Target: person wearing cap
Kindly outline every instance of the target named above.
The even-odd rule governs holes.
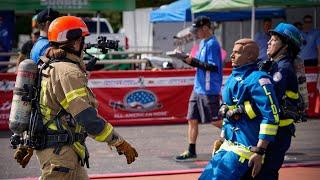
[[[226,81],[222,90],[222,100],[225,111],[221,114],[223,118],[223,123],[221,135],[223,142],[219,149],[215,152],[205,168],[199,179],[201,180],[216,179],[234,180],[242,178],[249,169],[249,166],[253,168],[252,176],[256,176],[260,171],[266,149],[269,143],[273,141],[277,132],[279,120],[278,112],[279,107],[271,77],[265,71],[259,71],[257,64],[259,52],[259,48],[256,42],[251,39],[246,38],[237,40],[234,44],[233,50],[230,56],[233,68],[231,74]]]
[[[186,161],[193,160],[197,157],[196,150],[196,142],[198,134],[198,124],[200,123],[211,122],[218,125],[218,121],[219,97],[222,81],[222,66],[220,46],[211,28],[211,23],[209,17],[199,16],[194,22],[192,26],[192,32],[196,34],[197,38],[202,39],[200,43],[198,51],[195,58],[189,57],[184,60],[187,64],[196,67],[196,71],[193,91],[190,97],[187,117],[188,121],[188,134],[189,146],[187,150],[175,158],[176,161]]]
[[[37,64],[38,64],[40,56],[43,56],[46,50],[49,46],[49,42],[47,36],[49,26],[51,22],[55,19],[60,16],[59,12],[52,9],[53,8],[48,8],[39,12],[35,17],[36,17],[37,25],[40,30],[40,36],[37,40],[32,49],[30,54],[30,58]]]
[[[274,142],[270,143],[266,151],[264,162],[262,169],[256,178],[257,179],[269,180],[278,179],[278,172],[283,163],[286,151],[289,149],[291,142],[291,138],[294,134],[295,129],[294,122],[300,118],[299,114],[300,110],[299,108],[304,108],[298,93],[298,83],[296,73],[293,64],[295,59],[299,53],[302,40],[301,32],[296,27],[291,24],[283,23],[279,23],[275,29],[269,31],[271,37],[268,43],[267,54],[270,60],[259,63],[260,70],[265,71],[272,77],[272,82],[275,88],[276,96],[280,106],[279,118],[279,127]]]
[[[30,57],[30,53],[35,42],[36,42],[40,35],[40,30],[38,29],[33,29],[33,32],[31,34],[31,40],[29,40],[22,45],[21,50],[17,59],[17,65],[15,66],[19,67],[18,66],[23,60],[31,58]]]
[[[89,179],[86,171],[83,166],[89,167],[89,154],[85,144],[85,140],[87,136],[99,142],[103,142],[116,149],[120,155],[124,155],[128,164],[134,162],[138,156],[137,151],[122,137],[117,132],[113,126],[100,116],[97,112],[97,101],[94,95],[88,86],[88,81],[84,63],[82,59],[85,37],[89,35],[88,27],[80,18],[73,16],[63,16],[54,20],[50,25],[48,29],[48,39],[50,42],[50,46],[46,51],[45,56],[40,57],[43,62],[40,70],[41,72],[41,86],[39,102],[40,111],[43,124],[43,128],[35,132],[38,144],[35,145],[36,153],[41,169],[41,175],[40,179],[57,179],[76,180]],[[19,152],[16,157],[21,165],[25,165],[25,161],[21,161]]]

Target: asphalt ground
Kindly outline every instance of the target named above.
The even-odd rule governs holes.
[[[193,162],[175,162],[174,157],[184,151],[187,147],[187,124],[182,124],[178,125],[137,126],[127,127],[114,127],[118,132],[137,149],[139,156],[137,160],[132,165],[127,165],[124,156],[119,156],[115,150],[111,150],[105,143],[98,143],[88,137],[87,144],[90,154],[90,167],[87,172],[91,176],[102,174],[127,173],[158,171],[187,170],[204,167],[211,156],[211,146],[213,141],[218,137],[220,130],[209,124],[204,124],[199,127],[200,133],[198,139],[197,147],[198,159]],[[293,138],[291,147],[288,152],[285,161],[285,166],[295,165],[301,163],[314,163],[316,164],[320,162],[320,119],[310,119],[304,123],[300,123],[296,125],[296,137]],[[34,155],[26,168],[22,168],[14,161],[13,157],[14,151],[9,146],[9,138],[11,134],[8,130],[7,132],[0,132],[0,145],[1,149],[0,156],[0,179],[8,179],[34,177],[38,177],[40,174],[39,166],[36,158]]]

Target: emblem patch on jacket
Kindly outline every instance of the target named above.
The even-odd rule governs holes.
[[[275,82],[279,82],[282,78],[282,74],[279,72],[275,72],[274,76],[273,74],[273,79]]]
[[[262,87],[263,86],[267,84],[271,84],[271,83],[270,79],[266,78],[261,78],[260,80],[259,78],[259,83]]]

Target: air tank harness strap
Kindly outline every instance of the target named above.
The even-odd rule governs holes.
[[[75,142],[80,142],[84,144],[87,134],[85,133],[72,133],[71,130],[64,128],[63,127],[61,123],[60,117],[64,115],[69,114],[63,109],[61,109],[58,113],[54,119],[48,121],[45,125],[46,129],[45,143],[45,147],[42,148],[49,148],[54,147],[54,153],[58,155],[61,149],[64,145],[71,145]],[[55,124],[56,130],[51,130],[53,129],[47,128],[53,123]]]

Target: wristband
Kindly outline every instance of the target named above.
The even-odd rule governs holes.
[[[250,151],[256,153],[260,155],[264,155],[266,151],[266,149],[261,147],[251,146],[249,149]]]

